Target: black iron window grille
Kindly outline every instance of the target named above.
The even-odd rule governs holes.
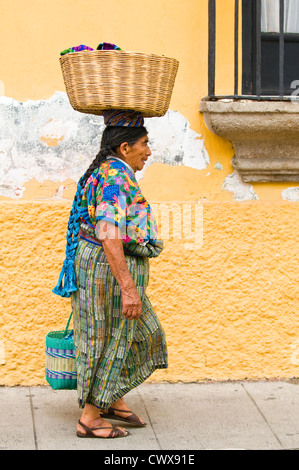
[[[299,33],[285,33],[285,14],[286,0],[271,0],[278,2],[278,27],[279,31],[271,32],[262,31],[261,17],[262,13],[261,9],[263,0],[241,0],[235,0],[234,9],[234,89],[225,95],[215,95],[215,66],[216,12],[217,0],[209,0],[209,32],[208,89],[209,99],[229,98],[236,99],[269,100],[289,100],[297,97],[299,84]],[[242,95],[238,94],[239,82],[239,18],[242,10],[242,85]]]

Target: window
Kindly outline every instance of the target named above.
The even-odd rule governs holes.
[[[294,82],[299,80],[299,0],[243,0],[242,4],[243,12],[242,22],[243,26],[243,70],[242,93],[246,95],[290,96],[294,91]]]

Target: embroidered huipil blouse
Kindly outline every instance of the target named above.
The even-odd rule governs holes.
[[[110,222],[118,226],[122,240],[125,245],[146,245],[148,242],[157,240],[158,231],[156,222],[150,206],[143,195],[136,180],[134,172],[130,166],[121,160],[115,157],[110,157],[99,166],[87,180],[82,197],[80,213],[81,219],[81,229],[83,229],[85,237],[91,236],[92,238],[96,238],[95,228],[98,221],[103,220]]]

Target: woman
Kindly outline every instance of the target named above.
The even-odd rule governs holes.
[[[112,426],[106,419],[115,419],[139,426],[146,426],[145,422],[128,408],[124,400],[124,395],[144,381],[155,369],[167,367],[167,351],[164,332],[146,293],[149,276],[149,258],[158,256],[163,248],[162,242],[157,239],[157,227],[150,207],[141,192],[135,177],[135,172],[142,169],[151,152],[148,145],[148,138],[142,116],[138,113],[111,110],[104,115],[106,127],[102,137],[101,150],[79,182],[70,217],[67,238],[66,258],[58,284],[53,291],[59,295],[71,296],[74,319],[74,336],[77,358],[78,401],[83,411],[77,426],[77,436],[82,437],[95,437],[106,438],[123,437],[129,434],[124,428]],[[63,275],[65,279],[62,287]]]

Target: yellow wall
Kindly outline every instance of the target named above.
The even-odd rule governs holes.
[[[158,53],[177,58],[180,65],[170,108],[184,116],[202,141],[209,156],[209,165],[201,171],[188,166],[157,163],[149,166],[140,184],[145,196],[158,208],[160,203],[199,204],[202,209],[203,245],[199,248],[185,250],[182,242],[174,239],[165,240],[165,249],[159,258],[151,262],[151,278],[149,293],[167,333],[170,359],[169,370],[155,372],[150,380],[189,381],[298,376],[299,352],[298,309],[298,249],[295,241],[298,230],[298,202],[282,200],[282,191],[297,184],[293,183],[252,184],[256,200],[236,200],[234,193],[223,188],[224,180],[234,172],[230,162],[234,152],[232,144],[212,134],[206,127],[202,116],[198,111],[201,98],[207,94],[208,0],[125,0],[112,0],[108,3],[101,0],[32,0],[9,2],[0,0],[1,18],[0,80],[6,96],[25,103],[29,100],[49,100],[56,91],[65,91],[59,64],[59,51],[82,43],[95,48],[102,41],[112,42],[127,50]],[[0,325],[0,385],[29,385],[44,384],[44,338],[49,330],[64,327],[69,314],[70,302],[52,294],[64,258],[66,225],[76,182],[69,177],[62,181],[32,179],[25,182],[23,196],[15,198],[0,195],[1,229],[0,266],[2,283]],[[233,58],[228,46],[233,45],[232,28],[233,0],[217,1],[218,23],[221,27],[217,42],[217,93],[231,93]],[[61,200],[53,199],[61,185],[65,187]],[[55,150],[59,141],[48,141],[48,146]]]

